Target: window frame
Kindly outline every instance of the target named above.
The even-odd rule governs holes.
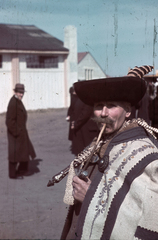
[[[58,64],[59,60],[58,61],[58,56],[54,55],[53,56],[51,55],[45,55],[29,54],[31,55],[26,55],[26,68],[29,69],[53,69],[58,68]]]
[[[2,54],[0,54],[0,68],[2,68],[3,58]]]

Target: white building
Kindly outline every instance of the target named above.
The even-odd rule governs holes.
[[[23,99],[23,102],[27,110],[32,110],[52,108],[64,108],[69,106],[70,95],[69,94],[69,89],[73,84],[75,82],[79,80],[87,80],[107,77],[90,53],[79,53],[77,56],[77,29],[73,26],[67,26],[64,30],[64,43],[60,40],[33,25],[24,25],[0,24],[0,31],[1,35],[0,46],[0,99],[1,97],[0,106],[0,113],[6,112],[8,103],[14,92],[13,90],[16,83],[21,83],[25,85],[26,92]]]
[[[72,83],[77,81],[77,68],[73,70],[73,80],[71,80],[71,70],[69,66],[68,56],[72,45],[71,39],[66,38],[66,43],[69,47],[69,49],[64,46],[63,42],[38,28],[32,25],[20,25],[0,24],[1,39],[0,44],[0,95],[1,99],[0,106],[0,113],[5,112],[9,101],[14,92],[13,91],[15,84],[19,82],[25,84],[26,93],[23,99],[24,104],[27,110],[43,109],[50,108],[61,108],[69,106],[69,88],[72,84]],[[66,29],[68,35],[72,35],[74,31],[76,34],[76,29],[68,26]],[[77,46],[76,47],[76,57],[77,55]],[[77,56],[76,58],[76,67],[77,65]],[[73,64],[73,58],[70,63]],[[77,45],[77,39],[75,44]]]
[[[106,78],[106,75],[100,66],[89,52],[79,52],[78,55],[78,80],[89,80],[93,79]]]

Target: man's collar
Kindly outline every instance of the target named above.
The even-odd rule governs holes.
[[[14,96],[14,97],[20,101],[21,101],[15,93]]]

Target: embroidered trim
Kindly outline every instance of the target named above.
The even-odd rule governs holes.
[[[95,208],[96,213],[92,222],[91,229],[91,233],[93,228],[94,222],[99,215],[104,213],[108,202],[110,191],[110,190],[112,187],[114,182],[117,180],[125,166],[128,162],[132,160],[132,158],[138,154],[139,152],[143,152],[145,150],[149,148],[153,148],[153,145],[149,143],[147,144],[146,144],[136,150],[134,150],[124,159],[122,161],[118,167],[113,177],[106,182],[106,180],[104,184],[101,192],[100,193],[98,198],[99,198],[98,202]],[[128,147],[129,147],[127,143],[123,143],[121,149],[115,154],[114,158],[110,161],[109,165],[105,171],[104,174],[106,174],[110,168],[110,167],[116,160],[119,157],[123,154],[125,149]],[[105,193],[107,194],[106,199],[104,199],[105,195]]]

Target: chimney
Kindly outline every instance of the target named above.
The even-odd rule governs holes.
[[[77,31],[75,27],[76,26],[74,26],[68,25],[70,26],[66,26],[64,30],[64,47],[68,48],[69,49],[68,62],[67,67],[68,73],[67,71],[68,84],[68,88],[70,88],[72,86],[74,82],[78,81],[78,73],[77,50]]]

